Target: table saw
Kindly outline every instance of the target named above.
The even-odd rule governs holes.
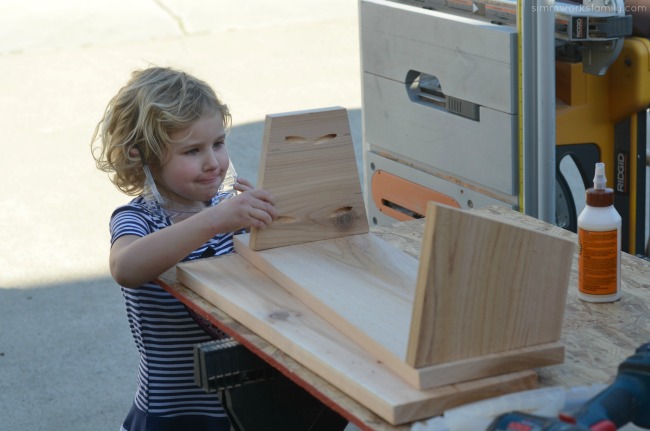
[[[373,226],[422,217],[425,202],[432,200],[460,208],[475,208],[498,203],[536,217],[534,197],[537,189],[551,190],[554,210],[552,222],[575,232],[578,214],[584,206],[584,190],[592,184],[595,162],[602,161],[606,163],[608,186],[616,190],[616,207],[623,219],[622,249],[633,254],[647,254],[646,108],[650,102],[650,43],[648,39],[647,11],[641,1],[626,9],[622,1],[542,2],[534,7],[553,11],[555,32],[544,36],[554,42],[554,55],[546,61],[551,69],[527,80],[524,72],[529,60],[525,51],[521,51],[522,31],[518,26],[518,2],[507,0],[361,0],[359,12],[362,63],[364,176],[368,215]],[[523,143],[526,130],[537,124],[522,125],[522,94],[538,85],[531,99],[533,112],[551,106],[554,123],[546,127],[546,142],[535,142],[543,152],[527,151]],[[543,176],[544,166],[550,166],[551,176]],[[552,80],[542,80],[543,75],[552,75]],[[536,100],[547,94],[550,100]]]

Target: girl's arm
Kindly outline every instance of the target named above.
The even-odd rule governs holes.
[[[237,196],[216,205],[168,227],[143,237],[132,235],[126,235],[119,238],[114,242],[110,252],[109,263],[112,276],[120,286],[135,288],[154,279],[176,264],[217,234],[230,232],[249,227],[264,229],[277,217],[272,198],[269,193],[261,189],[251,190],[247,190]]]

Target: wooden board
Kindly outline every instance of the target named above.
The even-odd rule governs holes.
[[[335,107],[322,109],[270,115],[266,117],[258,177],[258,187],[266,189],[274,195],[280,217],[266,230],[251,229],[250,245],[255,251],[263,249],[368,232],[368,225],[347,114],[345,108]]]
[[[416,368],[406,362],[407,344],[411,326],[416,282],[417,260],[372,234],[356,235],[254,252],[247,245],[248,235],[239,235],[234,238],[236,251],[243,257],[339,330],[351,338],[415,388],[423,389],[560,363],[563,359],[563,348],[559,343],[551,342],[497,353],[465,358],[461,360]]]
[[[375,346],[369,350],[384,359],[392,355],[402,363],[405,359],[416,284],[418,261],[370,233],[276,248],[255,252],[248,247],[248,234],[238,235],[234,238],[235,249],[240,255],[323,317],[366,347]]]
[[[566,347],[566,359],[563,364],[538,370],[541,385],[570,387],[598,383],[608,383],[616,374],[618,365],[635,351],[637,347],[650,339],[650,262],[622,252],[621,269],[622,291],[621,300],[611,303],[590,303],[578,299],[577,278],[577,249],[573,255],[567,302],[565,309],[562,335],[559,341]],[[372,228],[373,233],[414,257],[419,256],[425,224],[425,219],[399,223],[389,226]],[[473,211],[490,218],[511,223],[563,238],[577,244],[577,237],[575,233],[500,205],[493,205]]]
[[[481,399],[532,388],[536,386],[536,375],[532,370],[427,390],[416,390],[352,341],[240,256],[230,255],[216,258],[204,259],[177,265],[177,277],[179,281],[215,305],[346,394],[391,424],[400,424],[436,415],[452,407]]]
[[[622,296],[620,301],[604,304],[590,303],[579,300],[577,296],[577,253],[574,254],[561,342],[566,346],[566,361],[562,364],[537,370],[540,387],[561,386],[567,388],[589,384],[610,382],[621,362],[633,353],[638,346],[650,339],[650,294],[650,263],[622,252],[621,263]],[[259,336],[223,310],[179,282],[175,268],[162,275],[158,282],[181,301],[215,325],[234,337],[252,351],[277,368],[291,379],[365,431],[405,431],[411,428],[409,424],[398,426],[390,425],[372,412]],[[373,233],[415,258],[419,256],[425,220],[419,219],[387,226],[370,228]],[[576,234],[503,206],[494,205],[475,210],[481,214],[561,237],[577,243]]]
[[[430,202],[427,209],[416,294],[407,358],[407,362],[416,367],[432,365],[558,341],[560,337],[575,242],[488,218],[477,213],[440,206]]]

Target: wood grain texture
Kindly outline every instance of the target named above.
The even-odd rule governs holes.
[[[561,342],[566,347],[566,359],[564,363],[537,370],[541,387],[558,386],[567,388],[589,384],[609,382],[616,373],[618,365],[641,344],[650,340],[650,263],[622,252],[622,296],[619,302],[604,304],[598,304],[581,301],[577,296],[577,253],[574,253]],[[392,426],[371,411],[267,341],[219,307],[178,282],[175,270],[170,270],[161,277],[159,283],[188,306],[234,337],[258,355],[365,431],[406,431],[410,425]],[[371,228],[374,234],[416,258],[419,254],[424,228],[424,219],[397,223],[391,226]],[[489,206],[475,211],[492,218],[506,221],[577,242],[576,234],[502,206]]]
[[[181,301],[188,307],[222,330],[286,376],[328,406],[333,409],[353,423],[363,431],[406,431],[410,429],[410,425],[393,426],[331,384],[254,332],[249,328],[236,320],[222,309],[215,306],[209,301],[178,281],[176,274],[176,268],[168,271],[157,279],[158,284]]]
[[[237,235],[234,239],[235,251],[343,332],[347,334],[380,358],[398,366],[405,361],[410,321],[413,304],[418,261],[372,234],[367,233],[254,252],[248,245],[249,235]]]
[[[497,395],[535,387],[537,378],[534,372],[526,371],[427,390],[414,389],[364,350],[240,256],[233,255],[185,263],[177,266],[177,279],[217,307],[223,310],[260,336],[360,403],[391,424],[399,424],[429,417],[457,405]]]
[[[477,213],[429,203],[427,211],[407,358],[407,362],[416,367],[439,364],[559,341],[572,259],[575,246],[573,242],[525,228],[484,217]]]
[[[258,187],[266,189],[273,194],[280,217],[265,230],[252,229],[250,236],[251,249],[258,250],[367,232],[368,225],[347,114],[345,108],[335,107],[322,109],[270,115],[266,117],[258,177]]]
[[[563,347],[555,343],[545,343],[534,346],[478,356],[415,368],[406,362],[407,345],[412,317],[417,271],[417,260],[388,243],[369,233],[253,252],[248,246],[248,235],[239,235],[234,238],[235,248],[239,254],[340,331],[350,338],[415,388],[426,389],[559,363],[563,357]]]
[[[638,346],[650,340],[650,263],[626,253],[621,255],[622,291],[621,300],[611,303],[591,303],[580,300],[577,293],[577,248],[573,254],[560,343],[565,346],[565,363],[537,369],[542,386],[560,386],[567,387],[608,382],[616,373],[619,363],[631,355]],[[486,217],[526,227],[533,230],[569,240],[577,245],[577,237],[575,233],[499,205],[493,205],[474,211]],[[424,235],[425,219],[372,228],[374,234],[416,257]]]
[[[543,367],[552,366],[563,362],[565,349],[561,343],[554,342],[489,354],[482,355],[444,363],[417,368],[413,368],[405,363],[401,363],[397,366],[387,362],[386,364],[413,386],[420,389],[434,388],[439,386],[480,379],[491,376],[497,376],[520,371],[536,369]]]

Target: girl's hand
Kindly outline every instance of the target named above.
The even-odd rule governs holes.
[[[277,217],[277,212],[274,206],[274,200],[270,193],[262,189],[253,189],[251,183],[245,180],[239,180],[235,185],[235,189],[241,192],[237,196],[222,202],[209,209],[213,215],[220,228],[219,232],[230,232],[245,228],[253,227],[263,229],[269,226]]]
[[[241,192],[250,191],[254,189],[254,187],[252,183],[251,183],[247,180],[243,178],[237,178],[233,185],[233,189],[234,189],[239,192]]]

